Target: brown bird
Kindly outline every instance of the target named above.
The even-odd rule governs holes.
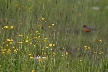
[[[85,26],[87,25],[83,25],[83,27],[84,31],[89,32],[93,31],[95,29]]]

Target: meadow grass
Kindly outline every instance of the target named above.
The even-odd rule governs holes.
[[[1,0],[0,3],[0,72],[108,72],[108,60],[107,62],[108,56],[108,32],[107,34],[108,29],[107,25],[108,13],[108,9],[104,7],[108,6],[108,0],[81,0],[83,1],[77,0],[25,0],[27,1],[21,0]],[[86,25],[95,28],[95,31],[89,32],[91,33],[86,33],[83,29],[83,25]],[[93,10],[92,7],[95,6],[99,7],[99,10]]]

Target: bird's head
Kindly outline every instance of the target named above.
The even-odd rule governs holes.
[[[86,27],[86,25],[83,25],[83,27]]]

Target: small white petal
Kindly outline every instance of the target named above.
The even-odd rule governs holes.
[[[94,10],[100,10],[100,8],[95,6],[91,8]]]

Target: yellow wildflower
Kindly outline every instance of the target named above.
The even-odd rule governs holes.
[[[14,42],[9,42],[11,44]]]
[[[84,48],[87,48],[87,46],[84,46]]]
[[[14,52],[17,53],[17,49],[14,49]]]
[[[22,36],[24,35],[19,34],[19,36],[23,37]]]
[[[15,26],[10,26],[10,29],[13,29],[14,27]]]
[[[42,57],[43,60],[46,60],[48,58],[46,57]]]
[[[48,48],[47,46],[46,48]]]
[[[37,37],[40,38],[40,36]]]
[[[2,51],[2,55],[3,54],[6,52]]]
[[[48,28],[51,28],[51,26],[48,26]]]
[[[68,52],[66,52],[66,55],[68,55]]]
[[[38,33],[38,31],[35,32]]]
[[[49,44],[50,48],[52,45],[53,44]]]
[[[14,46],[11,48],[16,48]]]
[[[6,51],[6,48],[5,48],[0,51]]]
[[[99,41],[100,42],[102,42],[101,38]]]
[[[4,26],[5,29],[9,28],[7,27],[9,26]]]
[[[14,39],[10,39],[11,43],[13,40]]]
[[[43,38],[46,39],[47,41],[47,38]]]
[[[31,72],[35,72],[33,69]]]
[[[28,36],[25,37],[28,39]]]
[[[28,56],[31,56],[31,54],[28,54]]]
[[[99,54],[101,54],[100,51]]]
[[[31,59],[35,58],[31,56],[30,56]]]
[[[92,48],[88,47],[88,51],[89,50]]]
[[[79,61],[82,62],[82,60]]]
[[[27,43],[28,41],[29,40],[24,41]]]
[[[44,55],[46,55],[46,52],[44,52]]]
[[[42,20],[45,20],[45,18],[42,18]]]
[[[7,41],[10,41],[10,39],[7,39]]]
[[[44,48],[41,49],[44,50]]]
[[[54,24],[51,25],[54,26]]]
[[[55,46],[55,44],[49,44],[50,48],[52,46]]]
[[[8,44],[5,45],[8,46]]]
[[[95,55],[97,52],[94,52]]]
[[[24,42],[19,42],[17,43],[22,44]]]
[[[36,46],[34,43],[34,48]]]
[[[55,44],[52,45],[55,46]]]

